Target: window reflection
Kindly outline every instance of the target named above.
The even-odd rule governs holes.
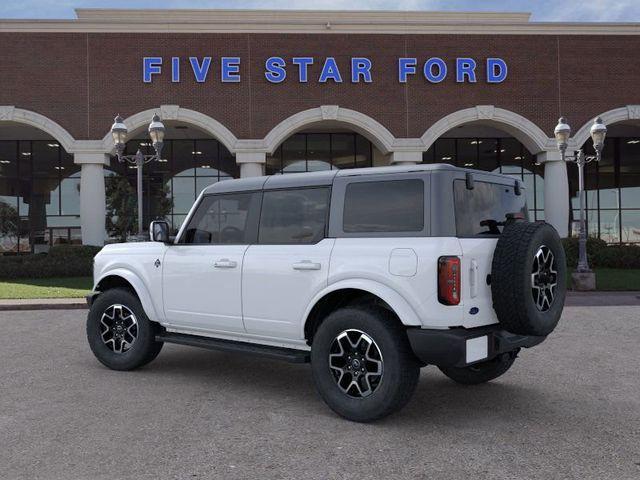
[[[69,154],[54,140],[25,140],[15,141],[5,140],[0,142],[0,227],[0,253],[13,253],[46,252],[51,245],[74,243],[80,243],[79,196],[79,178],[80,166],[73,164],[73,156]]]
[[[357,133],[299,133],[293,135],[283,142],[273,154],[266,157],[266,175],[304,172],[325,170],[369,167],[373,166],[373,146],[369,140]]]
[[[221,143],[214,139],[188,139],[175,140],[167,139],[164,144],[162,152],[162,161],[153,161],[143,166],[143,224],[148,225],[151,220],[162,218],[169,222],[174,232],[178,230],[200,192],[206,187],[219,181],[239,177],[239,168],[235,161],[235,157]],[[137,171],[128,164],[120,164],[116,158],[112,158],[109,176],[116,175],[125,176],[135,192]],[[153,148],[147,138],[129,141],[125,151],[133,155],[139,147],[144,154],[153,154]],[[159,201],[165,197],[169,202]]]

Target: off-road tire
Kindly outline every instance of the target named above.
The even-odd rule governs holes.
[[[384,417],[402,408],[410,399],[418,383],[420,366],[412,351],[404,328],[390,312],[378,307],[361,305],[344,307],[333,312],[322,322],[313,338],[311,354],[311,364],[315,385],[320,395],[330,408],[339,415],[347,419],[358,422],[370,422]],[[376,388],[367,397],[353,398],[341,390],[329,365],[329,355],[338,336],[349,330],[356,330],[364,333],[374,341],[381,354],[382,364],[382,375]]]
[[[94,355],[99,361],[110,369],[125,371],[136,369],[149,363],[157,356],[162,348],[163,343],[155,341],[155,336],[160,330],[160,326],[148,319],[137,296],[128,289],[120,288],[114,288],[101,293],[94,301],[88,314],[86,328],[88,343]],[[101,332],[101,321],[105,312],[113,305],[122,305],[132,312],[137,322],[137,336],[129,349],[121,353],[117,353],[107,346],[103,340]]]
[[[539,336],[546,336],[555,329],[562,313],[566,294],[566,260],[563,246],[556,230],[548,223],[518,221],[506,226],[497,243],[492,261],[491,284],[493,307],[501,324],[506,330],[517,334]],[[536,254],[543,246],[552,252],[555,260],[555,278],[556,286],[553,292],[553,300],[547,310],[543,311],[537,307],[534,294],[532,275]]]
[[[442,373],[452,380],[460,384],[467,385],[475,385],[487,382],[496,379],[508,371],[513,364],[516,358],[515,352],[502,354],[492,360],[465,367],[439,367]]]

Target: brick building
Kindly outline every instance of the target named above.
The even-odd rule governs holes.
[[[602,162],[588,166],[586,176],[589,232],[611,243],[640,241],[640,65],[635,59],[640,48],[640,24],[534,23],[526,13],[357,12],[185,10],[77,10],[77,20],[0,20],[0,210],[4,227],[0,230],[0,251],[41,251],[58,242],[101,244],[105,241],[105,184],[121,175],[135,182],[136,169],[116,161],[109,129],[116,114],[123,115],[130,132],[128,151],[151,149],[145,130],[154,112],[160,115],[168,130],[162,160],[144,168],[145,221],[164,215],[177,229],[199,191],[211,183],[231,177],[398,164],[443,162],[515,175],[526,185],[531,218],[548,220],[565,236],[575,229],[577,176],[576,166],[562,163],[553,138],[553,128],[562,114],[574,128],[570,149],[590,148],[589,126],[600,115],[609,129]],[[158,212],[158,194],[171,196],[171,211]]]

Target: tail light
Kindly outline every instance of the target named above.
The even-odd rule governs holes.
[[[438,296],[439,302],[445,305],[458,305],[460,302],[460,258],[456,256],[443,256],[438,258]]]

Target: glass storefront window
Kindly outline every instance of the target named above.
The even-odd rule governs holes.
[[[374,147],[368,139],[356,133],[310,133],[297,133],[288,139],[271,155],[267,155],[265,171],[267,175],[336,169],[359,168],[373,166]]]
[[[221,143],[214,139],[172,140],[166,138],[162,152],[162,160],[149,162],[143,167],[143,196],[144,200],[143,213],[143,224],[147,226],[152,219],[164,219],[169,222],[173,230],[177,231],[200,192],[206,187],[221,180],[239,177],[239,168],[235,161],[235,157]],[[127,178],[135,193],[137,170],[129,165],[122,165],[113,157],[110,170],[105,170],[105,176],[121,175]],[[144,154],[153,154],[153,148],[148,139],[136,139],[127,143],[125,151],[134,154],[139,147]]]

